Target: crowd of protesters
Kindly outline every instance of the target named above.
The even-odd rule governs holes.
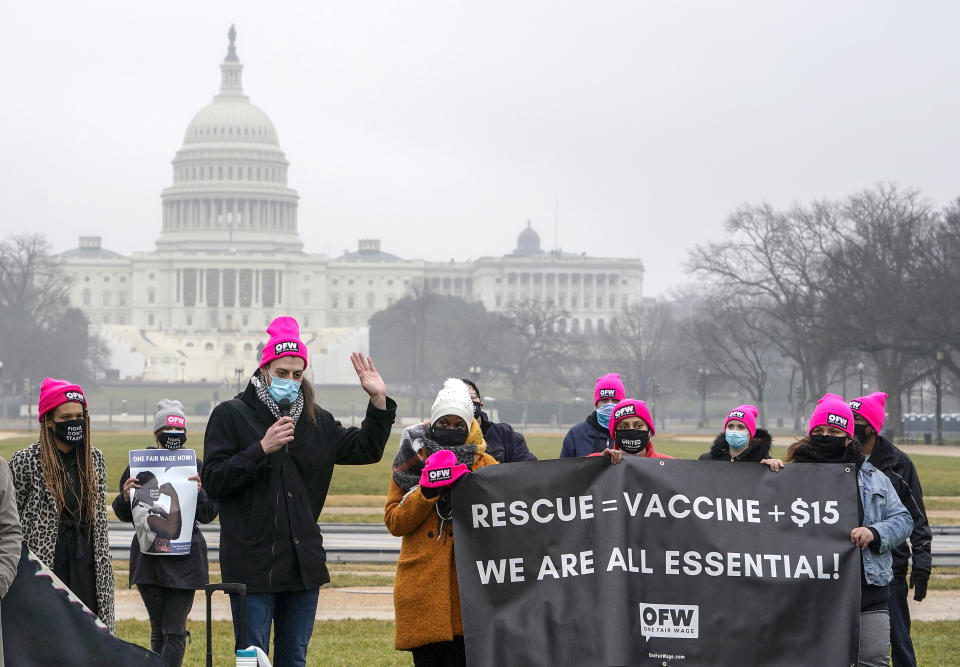
[[[112,507],[119,521],[144,524],[149,544],[136,534],[130,548],[130,586],[135,584],[149,616],[151,648],[169,665],[181,665],[188,636],[186,622],[196,591],[208,584],[207,547],[198,525],[220,517],[220,565],[223,582],[246,584],[246,596],[230,595],[236,645],[269,651],[272,633],[275,666],[305,665],[321,586],[330,581],[319,521],[336,464],[361,465],[381,461],[398,410],[371,358],[355,353],[350,359],[369,401],[360,427],[345,427],[320,405],[306,374],[309,356],[295,319],[280,316],[269,325],[262,355],[243,392],[213,408],[203,439],[203,460],[197,458],[195,517],[185,527],[157,502],[162,488],[153,474],[124,471]],[[850,527],[849,540],[861,549],[860,665],[915,665],[907,596],[924,599],[931,568],[931,537],[916,469],[909,457],[882,434],[886,394],[880,392],[849,400],[827,393],[813,410],[805,437],[789,445],[782,460],[772,455],[772,435],[758,422],[759,410],[751,404],[730,408],[702,461],[763,464],[772,474],[793,463],[839,463],[856,466],[860,521]],[[428,421],[404,428],[393,460],[383,521],[391,534],[402,537],[394,590],[397,650],[410,651],[415,665],[465,665],[466,661],[461,603],[454,558],[451,490],[460,479],[489,465],[537,461],[523,435],[506,423],[493,421],[484,408],[484,398],[474,380],[449,378],[437,392]],[[22,542],[113,632],[115,582],[107,532],[105,459],[92,442],[91,423],[84,389],[66,380],[46,378],[40,387],[38,440],[0,464],[0,597],[15,578]],[[645,401],[629,397],[618,373],[607,373],[593,383],[593,411],[564,435],[559,458],[605,456],[615,465],[631,459],[673,458],[655,449],[656,423]],[[159,400],[147,447],[175,451],[188,443],[187,418],[178,399]],[[154,546],[189,530],[189,553],[166,555]]]

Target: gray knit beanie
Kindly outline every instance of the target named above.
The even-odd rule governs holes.
[[[153,433],[168,428],[181,428],[186,429],[186,421],[182,403],[178,400],[166,399],[161,399],[157,405],[157,411],[154,420]]]

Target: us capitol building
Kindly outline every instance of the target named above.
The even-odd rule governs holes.
[[[152,381],[224,381],[236,378],[236,368],[252,371],[266,324],[279,314],[297,317],[311,354],[310,372],[317,383],[354,383],[355,375],[346,355],[368,349],[368,319],[405,296],[413,285],[424,284],[434,292],[482,302],[488,310],[503,311],[510,302],[531,299],[551,301],[569,313],[567,329],[590,335],[602,330],[623,306],[642,300],[643,263],[638,259],[601,258],[541,249],[539,236],[528,222],[511,253],[462,263],[403,259],[381,250],[379,239],[359,239],[357,250],[335,258],[304,251],[298,232],[298,192],[288,185],[288,165],[271,119],[244,94],[241,79],[243,66],[236,55],[235,32],[231,26],[229,50],[221,66],[221,91],[191,121],[173,161],[173,183],[162,191],[162,228],[153,251],[124,256],[103,248],[99,237],[80,237],[79,247],[61,254],[62,263],[71,280],[71,304],[83,309],[110,347],[116,377]]]

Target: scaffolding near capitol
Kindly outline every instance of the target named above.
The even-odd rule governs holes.
[[[191,119],[173,163],[173,184],[162,191],[162,226],[154,250],[125,256],[103,248],[100,237],[81,236],[78,247],[60,254],[63,266],[71,281],[70,303],[83,309],[111,348],[111,365],[117,378],[153,381],[219,382],[236,380],[236,369],[252,370],[266,324],[278,314],[296,316],[312,356],[308,371],[318,384],[353,383],[356,376],[347,358],[350,351],[368,351],[368,318],[406,295],[412,286],[421,282],[434,291],[483,303],[488,310],[504,310],[510,302],[530,299],[550,301],[569,313],[568,327],[588,335],[603,329],[622,307],[642,300],[643,264],[640,259],[604,258],[541,249],[539,237],[528,221],[512,254],[460,262],[435,262],[404,259],[381,250],[379,239],[359,239],[357,250],[334,258],[304,251],[298,230],[298,193],[288,185],[288,165],[272,120],[243,93],[242,66],[236,51],[236,31],[230,27],[228,52],[222,63],[220,93]]]

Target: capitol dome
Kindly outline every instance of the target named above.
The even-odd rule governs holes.
[[[221,88],[211,103],[196,114],[187,127],[182,144],[173,161],[173,185],[163,190],[163,228],[156,247],[161,250],[251,251],[302,250],[297,230],[297,192],[287,185],[288,163],[280,147],[276,129],[267,114],[249,101],[243,91],[241,78],[243,66],[236,54],[236,30],[230,26],[228,52],[221,66]]]
[[[212,142],[235,142],[239,141],[270,145],[279,147],[276,131],[271,120],[261,109],[249,102],[246,96],[235,95],[225,99],[216,101],[198,112],[188,126],[184,139],[183,145]]]
[[[539,234],[533,229],[529,219],[526,227],[522,230],[517,239],[517,246],[513,254],[524,256],[538,255],[541,251]]]

